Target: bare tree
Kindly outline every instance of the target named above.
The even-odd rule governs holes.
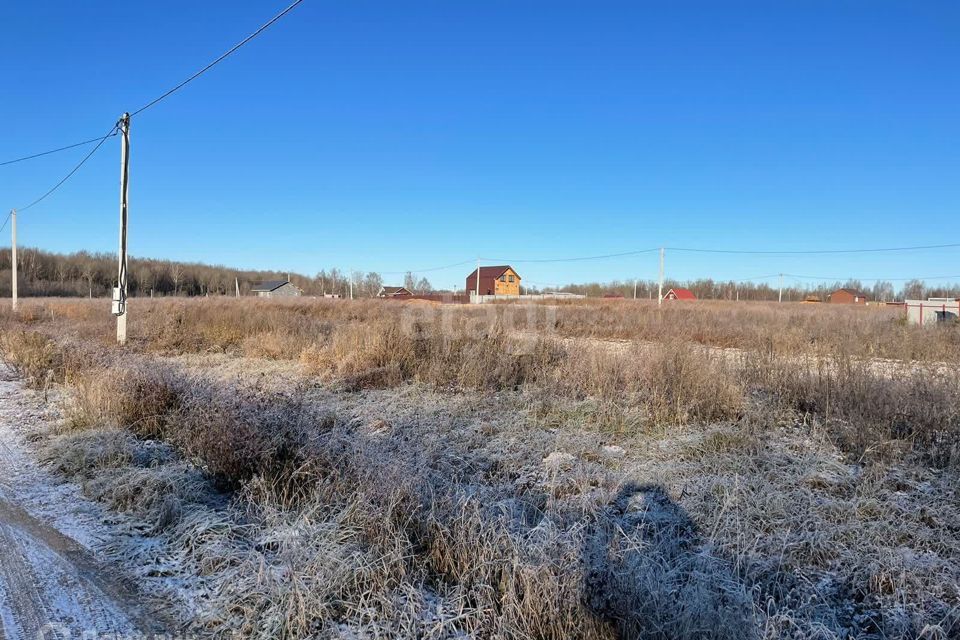
[[[905,299],[922,299],[924,295],[924,284],[921,280],[913,279],[906,282],[903,287],[902,294]]]
[[[184,276],[183,269],[179,263],[172,263],[170,270],[170,274],[174,287],[174,294],[179,296],[180,285]]]
[[[428,293],[432,291],[432,286],[429,280],[422,276],[416,284],[414,290],[418,293]]]

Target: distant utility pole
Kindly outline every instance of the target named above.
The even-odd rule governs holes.
[[[664,272],[664,254],[665,250],[662,246],[660,249],[659,276],[658,299],[658,306],[662,305],[663,294]]]
[[[783,283],[783,273],[779,274],[779,284],[778,303],[782,303]]]
[[[352,300],[354,299],[353,291],[354,277],[354,272],[351,268],[350,272],[349,283],[349,299]]]
[[[125,113],[120,117],[119,128],[122,136],[121,143],[120,223],[118,261],[118,286],[114,289],[113,304],[113,312],[117,319],[117,340],[119,345],[124,345],[127,337],[127,270],[128,265],[127,250],[128,198],[129,156],[129,139],[130,117],[129,113]]]
[[[12,310],[16,312],[18,304],[18,268],[16,230],[16,211],[14,208],[11,212],[12,255],[11,256],[12,264]]]
[[[637,298],[637,291],[638,281],[635,277],[634,284],[633,299],[636,300]]]
[[[239,282],[237,277],[235,277],[235,297],[239,298],[240,297],[240,293]]]
[[[479,295],[480,297],[480,258],[478,258],[477,263],[475,286],[476,298],[475,302],[479,304],[480,300]]]

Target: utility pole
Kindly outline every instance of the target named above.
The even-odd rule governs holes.
[[[128,265],[127,252],[128,196],[129,154],[129,139],[130,117],[129,113],[124,113],[120,119],[119,126],[122,137],[121,142],[120,218],[119,246],[118,255],[118,286],[114,289],[113,304],[113,312],[117,319],[117,340],[119,345],[124,345],[127,337],[127,269]]]
[[[16,228],[16,211],[14,208],[11,212],[11,217],[12,251],[11,255],[12,277],[11,287],[12,295],[12,310],[16,312],[18,304],[18,266],[17,251]]]
[[[239,298],[240,296],[240,291],[238,277],[235,277],[235,297]]]
[[[637,298],[637,289],[638,283],[637,278],[635,278],[634,283],[633,299],[636,300]]]
[[[662,246],[660,249],[659,276],[658,299],[658,306],[662,305],[663,294],[664,272],[664,254],[665,250]]]
[[[779,274],[779,284],[778,303],[782,303],[783,283],[783,273]]]
[[[350,272],[349,285],[349,296],[350,300],[354,300],[353,292],[354,276],[354,272],[351,268]]]
[[[480,297],[480,258],[478,258],[477,263],[475,286],[476,299],[475,302],[479,304],[480,300],[479,295]]]

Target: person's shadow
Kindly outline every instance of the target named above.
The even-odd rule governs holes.
[[[746,586],[733,575],[728,564],[705,549],[696,525],[660,486],[630,484],[622,488],[612,502],[598,514],[582,550],[584,567],[583,597],[586,605],[594,614],[612,626],[620,638],[756,638],[760,635],[751,596]]]

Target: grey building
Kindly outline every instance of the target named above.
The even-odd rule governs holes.
[[[960,300],[951,298],[930,298],[926,300],[906,300],[904,304],[906,306],[908,322],[912,324],[924,326],[947,322],[956,322],[960,316]]]
[[[302,293],[301,289],[286,280],[271,280],[257,284],[251,289],[251,293],[259,297],[291,297],[300,296]]]

